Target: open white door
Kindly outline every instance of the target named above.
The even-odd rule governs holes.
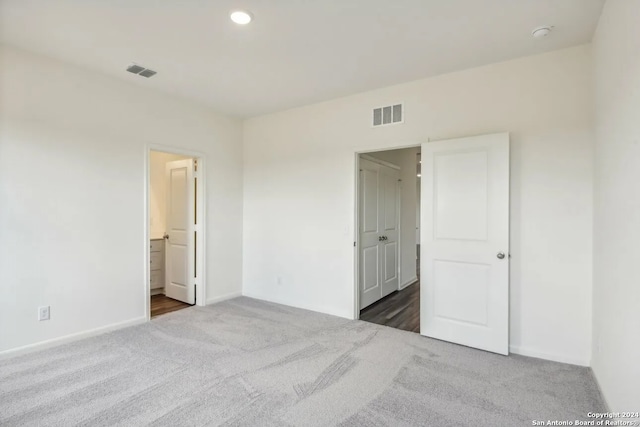
[[[190,304],[195,304],[195,249],[195,192],[193,159],[187,159],[167,163],[166,167],[167,193],[167,207],[166,220],[167,226],[166,257],[165,294],[169,297]]]
[[[420,331],[422,335],[502,354],[508,354],[509,324],[509,134],[503,133],[422,144],[421,252],[421,290]]]

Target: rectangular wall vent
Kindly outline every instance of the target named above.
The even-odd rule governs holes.
[[[148,78],[153,76],[153,75],[157,74],[157,72],[149,69],[145,69],[138,74],[139,75]]]
[[[131,73],[148,78],[158,73],[156,71],[146,68],[136,64],[132,64],[128,66],[126,70]]]
[[[373,109],[373,125],[374,127],[392,124],[401,123],[403,122],[403,104],[396,104],[396,105],[381,107]]]

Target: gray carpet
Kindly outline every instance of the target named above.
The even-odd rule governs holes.
[[[361,321],[352,321],[243,297],[212,306],[190,308],[155,318],[152,322],[38,352],[0,361],[0,424],[4,426],[135,426],[139,425],[172,426],[236,425],[249,426],[531,426],[533,420],[584,420],[588,411],[605,411],[590,369],[518,356],[500,356]]]

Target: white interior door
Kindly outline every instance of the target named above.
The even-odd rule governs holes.
[[[195,304],[195,255],[194,251],[195,245],[195,192],[193,159],[187,159],[167,163],[166,167],[167,193],[167,212],[166,216],[168,237],[166,243],[166,274],[165,293],[168,297],[191,304]]]
[[[385,166],[379,165],[380,170],[381,204],[381,215],[382,221],[380,228],[382,231],[380,272],[382,289],[381,298],[386,296],[393,292],[398,290],[399,282],[399,222],[400,191],[399,170],[394,169]]]
[[[398,242],[399,232],[399,174],[398,170],[362,158],[360,162],[359,191],[359,291],[360,310],[398,289],[399,280],[398,265],[399,246]]]
[[[420,333],[427,336],[502,354],[508,354],[509,314],[509,135],[505,133],[434,142],[422,144],[421,251],[421,292]]]

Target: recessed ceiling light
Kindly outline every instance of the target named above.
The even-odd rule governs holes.
[[[534,38],[541,38],[545,37],[550,34],[551,30],[552,30],[553,26],[542,26],[534,29],[531,33]]]
[[[251,13],[247,11],[240,10],[236,10],[236,11],[231,12],[230,17],[233,22],[240,25],[245,25],[251,22],[252,18],[253,18]]]

